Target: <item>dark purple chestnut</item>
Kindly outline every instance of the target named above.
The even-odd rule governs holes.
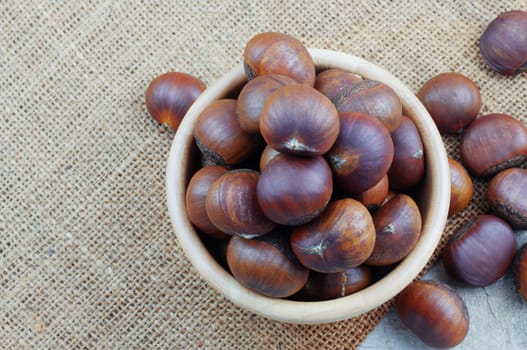
[[[316,272],[331,273],[341,272],[360,265],[371,255],[375,242],[375,229],[372,218],[366,207],[354,199],[348,198],[329,203],[321,215],[309,223],[295,228],[291,236],[291,248],[301,264]]]
[[[471,178],[465,168],[457,161],[449,157],[448,160],[450,176],[451,191],[450,198],[450,202],[448,216],[451,216],[465,209],[472,199],[473,193],[473,184]]]
[[[517,166],[525,161],[527,153],[527,130],[524,124],[511,116],[504,114],[490,114],[481,117],[472,122],[463,134],[461,141],[460,150],[461,160],[468,170],[475,176],[491,176],[505,169]]]
[[[494,176],[489,183],[487,188],[486,199],[489,204],[492,211],[498,216],[504,219],[513,227],[519,229],[527,229],[527,170],[520,168],[511,168],[503,171]]]
[[[489,24],[483,33],[480,39],[480,52],[486,64],[492,69],[504,75],[512,75],[527,71],[527,11],[517,10],[513,10],[501,14]]]
[[[341,89],[337,97],[334,98],[333,101],[339,112],[362,112],[373,116],[379,119],[390,132],[396,130],[399,125],[402,115],[402,104],[398,96],[395,91],[385,84],[374,80],[362,80],[349,85],[345,88]]]
[[[300,84],[282,86],[268,97],[261,112],[259,128],[262,135],[268,145],[281,152],[296,155],[303,155],[308,156],[321,155],[327,152],[336,140],[339,130],[339,117],[335,107],[330,100],[312,87]]]
[[[421,233],[422,223],[420,212],[418,207],[414,200],[409,196],[405,194],[397,194],[376,211],[373,215],[373,218],[376,231],[376,237],[375,246],[371,254],[365,262],[369,266],[385,266],[398,262],[407,256],[415,246]]]
[[[146,91],[145,102],[148,111],[153,118],[160,123],[167,125],[174,130],[178,129],[180,123],[188,110],[193,103],[206,88],[205,84],[197,78],[182,72],[168,72],[153,79],[150,83]]]
[[[297,82],[291,78],[286,76],[270,74],[257,77],[245,84],[240,93],[237,100],[237,113],[240,126],[243,130],[249,133],[259,133],[259,121],[261,111],[266,100],[271,94],[284,85],[293,84]]]
[[[259,175],[257,171],[246,169],[239,169],[228,171],[212,183],[206,196],[206,212],[211,222],[220,230],[228,234],[251,238],[269,233],[276,225],[266,217],[258,205],[257,196],[257,186]]]
[[[481,108],[481,96],[478,86],[471,80],[460,73],[454,72],[447,72],[433,77],[424,84],[417,94],[417,96],[421,101],[430,114],[441,133],[456,133],[461,131],[473,121],[477,116]]]
[[[236,114],[236,100],[232,99],[221,99],[213,102],[202,111],[198,118],[194,132],[194,136],[197,146],[205,156],[216,164],[223,165],[235,165],[248,158],[257,148],[261,139],[258,135],[250,134],[241,129]]]
[[[230,271],[238,282],[247,288],[269,297],[282,298],[295,294],[306,284],[309,274],[309,270],[299,264],[291,253],[289,245],[289,235],[279,231],[275,231],[267,235],[253,239],[247,239],[236,236],[232,237],[227,248],[227,261]]]
[[[482,215],[460,228],[444,249],[443,256],[443,261],[446,271],[452,276],[470,285],[479,287],[488,285],[493,283],[502,277],[512,262],[516,251],[516,240],[512,228],[503,220],[492,215]]]
[[[425,163],[424,147],[418,129],[410,118],[403,116],[398,128],[391,134],[394,147],[394,154],[392,163],[388,171],[389,182],[391,187],[395,189],[402,190],[412,187],[418,184],[424,175]]]
[[[296,157],[283,154],[279,154],[271,160],[263,170],[260,176],[257,187],[257,199],[262,210],[267,217],[278,224],[287,225],[297,225],[305,223],[313,219],[323,211],[331,197],[333,186],[331,170],[322,156],[308,157]]]
[[[517,291],[520,296],[525,300],[527,300],[527,243],[522,245],[516,254],[513,262],[513,266],[512,270],[513,274],[513,280]]]
[[[359,112],[339,112],[340,122],[340,132],[333,146],[325,155],[339,185],[344,190],[351,194],[357,194],[365,191],[377,184],[386,174],[392,162],[394,151],[394,147],[390,134],[384,125],[376,117]]]
[[[315,88],[331,100],[332,100],[339,94],[340,90],[355,82],[362,80],[362,77],[356,74],[343,70],[335,68],[331,68],[320,72],[316,75]]]
[[[247,42],[243,55],[244,59],[244,69],[249,80],[261,75],[273,74],[284,75],[290,77],[299,83],[308,85],[313,87],[315,82],[316,74],[314,62],[309,52],[306,48],[298,39],[286,34],[275,32],[265,32],[256,35]]]
[[[453,347],[461,343],[467,335],[469,328],[469,320],[468,311],[465,304],[459,295],[450,287],[442,282],[421,280],[413,282],[404,289],[399,295],[397,299],[397,312],[399,317],[403,324],[407,327],[422,341],[428,346],[438,348],[448,348]]]

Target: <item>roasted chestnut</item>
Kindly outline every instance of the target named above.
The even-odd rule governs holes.
[[[260,208],[257,201],[257,186],[259,175],[257,171],[246,169],[239,169],[228,171],[212,183],[207,193],[205,202],[207,215],[212,223],[220,230],[228,234],[251,238],[265,234],[271,231],[276,225],[266,217]]]
[[[337,110],[330,100],[312,87],[300,84],[282,86],[268,97],[260,114],[259,126],[261,134],[268,145],[281,152],[296,155],[303,155],[308,156],[324,154],[330,149],[337,137],[339,130],[339,118]]]
[[[375,242],[375,230],[371,216],[366,207],[356,200],[349,198],[332,202],[328,205],[321,215],[309,223],[295,228],[291,236],[291,249],[301,264],[316,272],[330,273],[343,272],[348,269],[358,266],[365,261],[372,252]]]
[[[401,190],[409,188],[418,184],[422,178],[424,173],[425,157],[423,144],[418,129],[410,118],[403,116],[398,128],[391,133],[394,149],[394,154],[392,163],[388,171],[389,183],[392,188]]]
[[[333,69],[328,69],[321,72],[316,75],[315,88],[331,100],[332,100],[339,94],[340,90],[355,82],[362,80],[362,77],[356,74],[343,70],[335,68],[331,68]]]
[[[451,216],[463,210],[468,205],[472,198],[473,194],[473,184],[471,178],[463,166],[457,161],[449,157],[448,160],[450,176],[451,192],[450,199],[450,203],[448,215]]]
[[[410,196],[401,193],[396,195],[387,202],[373,214],[373,218],[376,231],[376,237],[374,249],[371,254],[364,263],[371,266],[386,266],[398,262],[407,256],[416,244],[421,233],[422,221],[418,206]]]
[[[517,10],[506,12],[501,14],[489,24],[483,33],[480,39],[480,52],[485,62],[489,67],[498,72],[505,75],[512,75],[527,71],[527,11]]]
[[[520,247],[516,254],[515,258],[513,262],[513,266],[512,270],[513,272],[513,279],[516,289],[518,293],[523,299],[527,300],[527,243]]]
[[[485,286],[495,282],[503,276],[514,258],[516,247],[516,240],[512,228],[503,220],[492,215],[481,215],[474,220],[466,225],[461,227],[444,249],[443,256],[443,263],[447,272],[452,276],[468,284],[475,286]]]
[[[257,148],[261,139],[258,135],[253,135],[248,133],[241,129],[236,116],[236,100],[230,99],[221,99],[213,102],[202,111],[198,118],[194,132],[194,136],[197,146],[201,151],[212,163],[222,165],[234,165],[239,163],[251,155]]]
[[[370,212],[375,210],[383,204],[389,192],[389,182],[388,177],[386,174],[377,184],[365,191],[355,196],[354,197],[365,206]]]
[[[518,166],[526,159],[527,151],[527,129],[523,123],[508,115],[504,114],[490,114],[481,117],[472,122],[463,134],[460,147],[460,154],[463,163],[472,174],[476,176],[491,176],[505,169]]]
[[[512,227],[520,229],[527,229],[527,170],[520,168],[511,168],[503,171],[494,176],[488,185],[486,197],[491,209],[494,213],[507,221]]]
[[[459,295],[449,286],[441,282],[429,280],[416,281],[407,286],[399,295],[397,299],[397,312],[400,319],[419,339],[429,346],[437,348],[447,348],[455,346],[462,342],[468,333],[469,327],[469,320],[468,311],[465,304]]]
[[[213,182],[227,172],[227,168],[220,166],[207,166],[198,170],[192,177],[188,185],[186,193],[186,208],[188,217],[192,224],[193,224],[205,234],[218,238],[226,238],[229,236],[217,228],[208,218],[206,211],[205,199],[208,191]]]
[[[481,108],[481,97],[479,89],[473,81],[460,73],[454,72],[450,72],[437,75],[426,82],[416,95],[421,101],[430,114],[441,133],[456,133],[461,131],[473,121],[477,116]]]
[[[343,272],[335,273],[319,273],[311,270],[307,283],[294,297],[299,300],[307,301],[328,300],[346,296],[365,288],[371,283],[372,276],[371,269],[366,266],[362,265],[357,267],[349,269]]]
[[[270,161],[261,173],[257,187],[257,197],[260,207],[268,218],[277,223],[284,225],[297,225],[306,223],[320,214],[325,208],[331,197],[333,186],[331,170],[322,156],[308,157],[296,157],[285,154],[279,154]]]
[[[316,74],[314,62],[306,47],[297,39],[289,35],[276,32],[265,32],[256,35],[247,42],[243,55],[244,61],[244,68],[249,81],[259,75],[274,74],[289,76],[299,83],[305,84],[314,87]]]
[[[227,261],[229,268],[236,280],[245,287],[269,297],[283,298],[294,294],[300,290],[306,283],[309,275],[309,270],[297,263],[289,247],[289,237],[286,233],[279,231],[264,236],[253,239],[247,239],[235,236],[231,238],[227,248]]]
[[[187,111],[193,103],[206,88],[205,84],[197,78],[182,72],[168,72],[153,79],[146,90],[145,99],[147,109],[153,118],[160,123],[167,125],[174,130],[177,130],[180,123]]]
[[[378,81],[372,80],[362,80],[349,85],[345,88],[341,89],[339,93],[333,100],[333,101],[339,112],[362,112],[373,116],[379,119],[390,132],[393,132],[399,125],[402,115],[402,105],[398,95],[387,85]]]
[[[386,174],[392,162],[394,151],[392,139],[386,127],[377,119],[370,115],[359,112],[339,112],[340,122],[340,130],[336,141],[331,149],[327,152],[326,157],[335,175],[336,180],[341,188],[351,194],[357,194],[363,192],[377,184]]]
[[[249,133],[259,133],[259,120],[261,111],[266,100],[274,91],[283,86],[289,84],[294,84],[297,82],[291,78],[286,76],[270,74],[270,75],[259,76],[248,82],[241,90],[237,100],[237,110],[238,120],[242,129]]]

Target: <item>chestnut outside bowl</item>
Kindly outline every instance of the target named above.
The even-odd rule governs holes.
[[[417,244],[410,254],[385,276],[368,287],[348,296],[326,301],[306,302],[272,298],[261,295],[244,287],[210,255],[187,216],[185,204],[185,192],[191,176],[199,168],[199,152],[194,144],[193,131],[200,112],[213,101],[227,96],[241,87],[246,81],[242,64],[238,65],[207,88],[191,107],[179,127],[172,144],[168,160],[166,185],[169,214],[178,240],[186,255],[196,269],[209,284],[235,304],[245,309],[268,318],[285,322],[309,324],[334,322],[357,316],[377,307],[394,297],[417,277],[429,260],[439,242],[446,222],[450,197],[449,170],[445,148],[440,135],[432,119],[425,108],[416,97],[405,85],[384,69],[363,59],[344,53],[319,49],[309,49],[318,69],[339,68],[356,73],[366,78],[380,81],[391,87],[399,96],[403,105],[403,113],[412,119],[420,132],[424,144],[426,159],[426,176],[421,198],[418,202],[423,220],[422,232]]]

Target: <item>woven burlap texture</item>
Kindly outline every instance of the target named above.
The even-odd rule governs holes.
[[[0,349],[11,349],[353,349],[361,342],[387,311],[391,302],[361,317],[328,325],[295,325],[272,321],[235,307],[201,279],[179,248],[167,212],[165,194],[165,172],[168,152],[174,133],[150,119],[144,105],[144,92],[151,78],[167,71],[178,70],[193,74],[209,84],[241,61],[244,44],[252,35],[264,31],[283,31],[300,39],[306,46],[337,50],[361,56],[388,69],[415,92],[429,78],[443,71],[458,71],[472,78],[482,90],[483,112],[504,112],[525,120],[527,95],[525,75],[507,79],[488,70],[478,54],[478,38],[487,23],[503,10],[526,7],[525,1],[429,1],[425,2],[399,1],[311,2],[277,1],[252,2],[228,0],[217,3],[200,1],[127,2],[123,1],[13,1],[0,1],[0,132]],[[440,249],[456,227],[486,209],[481,203],[486,183],[477,180],[474,201],[466,211],[449,220]],[[457,157],[458,137],[445,137],[448,153]]]

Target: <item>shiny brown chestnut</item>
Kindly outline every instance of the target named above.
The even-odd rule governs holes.
[[[494,176],[489,183],[487,188],[486,199],[489,204],[492,211],[498,216],[504,219],[513,227],[519,229],[527,229],[527,170],[520,168],[511,168],[503,171]]]
[[[312,87],[300,84],[282,86],[268,97],[261,111],[259,123],[260,132],[268,145],[281,152],[296,155],[302,155],[306,156],[321,155],[327,152],[336,140],[339,130],[339,118],[337,110],[330,100]]]
[[[168,126],[174,130],[177,130],[181,121],[190,107],[199,96],[206,88],[205,84],[197,78],[185,73],[179,72],[168,72],[157,77],[152,80],[147,88],[145,95],[145,101],[147,109],[151,116],[157,121]]]
[[[276,156],[280,154],[280,152],[274,149],[268,145],[266,145],[260,157],[259,165],[260,171],[264,171],[263,170],[269,162],[271,160]]]
[[[279,88],[288,84],[294,84],[297,82],[290,77],[279,75],[271,74],[257,77],[245,84],[240,93],[237,99],[237,112],[238,120],[242,129],[249,133],[259,133],[259,120],[261,111],[266,100],[269,96]]]
[[[473,185],[472,180],[465,168],[457,161],[450,157],[448,159],[450,176],[451,192],[450,199],[450,203],[448,215],[451,216],[465,209],[472,199],[473,193]]]
[[[394,154],[392,163],[388,171],[389,180],[391,188],[402,190],[407,189],[416,185],[420,182],[424,175],[425,163],[424,147],[418,129],[410,118],[403,116],[398,128],[391,133],[394,149]]]
[[[299,300],[307,301],[328,300],[346,296],[365,288],[371,283],[372,277],[371,269],[366,266],[362,265],[357,267],[349,269],[343,272],[335,273],[319,273],[311,270],[307,283],[294,297]]]
[[[527,150],[527,130],[524,124],[511,116],[504,114],[489,114],[476,119],[464,132],[461,140],[460,149],[461,160],[469,172],[476,176],[491,176],[505,169],[517,166],[526,160]]]
[[[493,283],[502,277],[513,260],[516,249],[516,240],[512,228],[502,219],[492,215],[479,215],[475,220],[460,228],[444,249],[443,256],[443,263],[447,272],[457,279],[473,286],[485,286]]]
[[[464,302],[458,294],[450,287],[442,282],[429,280],[421,280],[413,282],[404,289],[399,295],[397,299],[397,312],[400,319],[422,342],[429,346],[437,348],[448,348],[453,347],[461,343],[467,335],[469,328],[469,318],[468,311]]]
[[[456,133],[461,131],[473,121],[477,116],[481,108],[481,95],[478,87],[472,80],[460,73],[454,72],[449,72],[436,75],[425,83],[418,92],[417,96],[421,101],[430,114],[441,133]]]
[[[371,254],[365,262],[368,266],[386,266],[398,262],[407,256],[416,244],[421,233],[422,223],[420,212],[418,207],[414,200],[409,196],[401,193],[396,195],[381,207],[373,214],[373,218],[376,231],[376,237],[375,246]]]
[[[331,100],[332,100],[339,94],[340,90],[355,82],[362,80],[362,77],[356,74],[343,70],[335,68],[331,68],[320,72],[316,75],[315,88]]]
[[[249,80],[261,75],[272,74],[284,75],[292,78],[299,83],[314,86],[316,75],[315,66],[312,58],[310,54],[303,44],[297,39],[287,34],[275,32],[265,32],[256,35],[249,40],[245,47],[243,55],[245,72]]]
[[[295,228],[291,236],[291,249],[301,264],[314,271],[326,273],[342,272],[362,264],[370,255],[375,244],[375,229],[372,218],[366,207],[354,199],[348,198],[329,203],[321,215],[309,223]]]
[[[527,243],[522,245],[516,254],[512,265],[513,279],[516,289],[518,293],[523,299],[527,300]]]
[[[221,99],[213,102],[202,111],[198,118],[194,132],[194,136],[197,146],[205,156],[215,164],[222,165],[234,165],[239,163],[249,157],[257,148],[261,139],[258,135],[250,134],[241,129],[236,116],[236,100],[232,99]]]
[[[398,128],[402,115],[402,105],[397,93],[387,85],[378,81],[372,80],[362,80],[349,85],[345,88],[340,90],[339,94],[332,100],[339,112],[362,112],[373,116],[380,120],[391,133]]]
[[[259,173],[253,170],[245,169],[230,170],[224,174],[212,183],[206,196],[205,203],[207,215],[212,223],[221,231],[231,235],[235,235],[247,238],[251,238],[269,233],[276,225],[266,217],[258,205],[256,189],[259,177]]]
[[[513,10],[501,14],[489,24],[483,33],[480,39],[480,52],[486,64],[493,70],[505,75],[512,75],[527,71],[527,11],[517,10]]]
[[[341,188],[351,194],[357,194],[363,192],[377,184],[386,174],[393,160],[394,148],[391,137],[387,129],[379,120],[372,116],[361,112],[340,112],[339,116],[340,120],[340,130],[337,139],[332,147],[325,156],[335,176],[337,182]]]
[[[377,184],[365,191],[355,196],[354,197],[365,206],[370,212],[374,211],[380,207],[383,203],[388,195],[389,191],[389,180],[386,174]]]
[[[331,170],[322,156],[308,157],[296,157],[285,154],[279,154],[270,161],[261,173],[257,187],[257,197],[260,207],[268,218],[279,224],[286,225],[297,225],[306,223],[320,214],[325,208],[331,197],[333,186]]]
[[[207,193],[212,183],[228,171],[225,167],[214,165],[212,166],[207,166],[200,169],[193,175],[188,185],[185,198],[187,214],[190,221],[202,232],[216,238],[226,238],[229,236],[218,229],[210,220],[206,212],[205,201]]]
[[[310,271],[296,262],[290,250],[289,243],[289,236],[283,232],[277,231],[264,236],[253,239],[246,239],[236,236],[232,237],[227,248],[227,262],[230,270],[237,281],[244,286],[259,293],[270,297],[283,298],[294,294],[300,290],[307,282]]]

